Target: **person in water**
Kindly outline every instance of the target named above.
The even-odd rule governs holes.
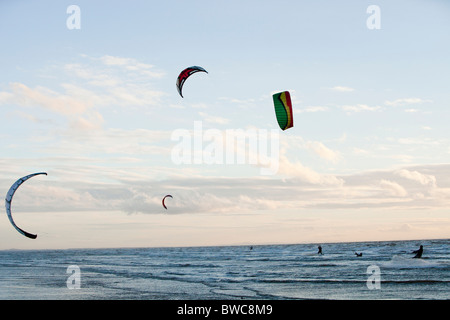
[[[323,254],[322,249],[322,248],[319,244],[318,249],[318,254]]]
[[[412,252],[412,253],[416,253],[416,255],[412,258],[421,258],[423,253],[423,247],[421,244],[419,249]]]
[[[355,255],[358,257],[362,257],[363,252],[362,254],[362,252],[360,253],[355,252]]]

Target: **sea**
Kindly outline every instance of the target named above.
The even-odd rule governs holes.
[[[448,300],[450,296],[450,239],[433,240],[302,244],[219,246],[142,248],[69,249],[59,250],[0,250],[0,300],[175,300],[192,301],[219,300],[262,301],[285,300]],[[416,260],[412,251],[417,250],[421,244],[424,248],[422,258]],[[317,254],[319,244],[323,254]],[[357,257],[355,252],[363,255]]]

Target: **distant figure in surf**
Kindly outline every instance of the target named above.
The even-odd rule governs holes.
[[[316,253],[320,254],[323,254],[322,249],[322,248],[319,244],[318,248],[318,252]]]
[[[362,252],[358,254],[356,251],[355,254],[357,257],[362,257],[363,252],[362,254]]]
[[[416,253],[416,255],[412,258],[421,258],[422,256],[423,251],[423,247],[421,244],[419,249],[412,252],[412,253]]]

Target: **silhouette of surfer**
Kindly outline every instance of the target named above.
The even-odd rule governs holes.
[[[419,249],[412,252],[413,253],[417,254],[412,258],[421,258],[423,253],[423,247],[421,244]]]
[[[356,251],[355,254],[357,257],[362,257],[363,252],[362,254],[362,252],[358,254]]]
[[[318,248],[318,252],[316,253],[320,254],[323,254],[322,249],[322,248],[319,244]]]

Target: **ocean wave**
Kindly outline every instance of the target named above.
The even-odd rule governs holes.
[[[62,297],[79,299],[102,298],[151,298],[214,299],[226,297],[255,297],[265,299],[296,298],[366,298],[377,292],[366,289],[366,285],[370,274],[366,274],[369,265],[377,265],[380,269],[380,282],[387,290],[381,290],[375,298],[402,299],[448,299],[448,285],[450,281],[450,269],[449,240],[436,241],[369,243],[322,244],[325,254],[318,256],[313,245],[284,245],[256,247],[250,252],[246,247],[192,248],[93,249],[58,251],[14,251],[0,252],[0,280],[2,288],[8,288],[7,292],[0,290],[0,298],[36,299],[42,297],[42,287],[46,290],[46,297],[54,297],[63,292]],[[74,264],[80,266],[82,290],[76,292],[65,289],[69,275],[66,271],[67,266]],[[423,259],[412,259],[411,251],[422,243],[426,249]],[[356,258],[353,251],[364,252],[363,257]]]
[[[303,279],[256,279],[253,281],[258,283],[279,284],[296,284],[300,283],[323,284],[347,284],[345,285],[354,284],[366,284],[368,279],[325,279],[305,278]],[[450,280],[442,279],[444,280],[432,279],[422,279],[400,280],[382,280],[381,278],[380,283],[383,284],[407,284],[411,285],[424,284],[441,284],[445,285],[450,283]]]
[[[450,268],[450,263],[447,261],[428,261],[425,259],[416,259],[409,257],[394,255],[390,261],[384,262],[378,262],[382,267],[387,268],[409,269],[420,268]]]

